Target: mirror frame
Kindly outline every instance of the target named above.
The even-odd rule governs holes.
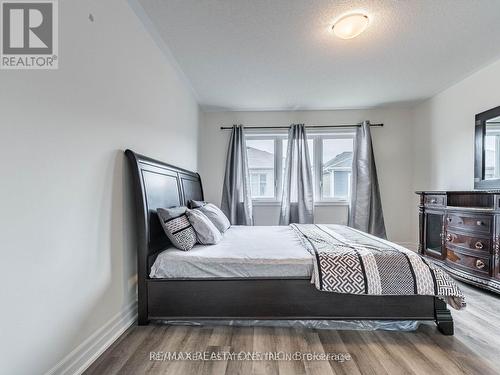
[[[500,179],[484,180],[485,169],[485,160],[484,139],[486,132],[486,121],[493,118],[500,116],[500,106],[488,110],[480,113],[475,116],[475,151],[474,174],[474,189],[496,189],[500,188]]]

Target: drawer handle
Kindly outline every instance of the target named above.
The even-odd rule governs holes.
[[[484,222],[479,220],[479,221],[476,222],[477,225],[480,226],[484,225]]]
[[[478,249],[483,249],[483,245],[482,242],[478,241],[475,243],[475,248]]]
[[[447,219],[448,222],[451,222],[452,220],[451,216],[450,218],[449,216]]]
[[[437,199],[434,198],[430,200],[430,203],[433,204],[437,203]]]
[[[447,241],[451,242],[452,241],[452,237],[451,234],[447,234],[446,239]]]
[[[476,267],[480,269],[484,268],[485,267],[485,263],[482,261],[478,259],[477,261],[476,259]]]

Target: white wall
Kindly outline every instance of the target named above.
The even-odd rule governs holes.
[[[414,108],[413,115],[414,129],[412,137],[415,143],[414,171],[414,190],[466,190],[473,189],[474,167],[474,136],[475,114],[500,105],[500,90],[498,89],[500,80],[500,61],[497,62],[477,72],[435,96],[421,103]],[[416,214],[417,211],[415,207],[413,217],[414,239],[418,230]],[[416,207],[417,199],[412,206]]]
[[[372,132],[385,218],[389,238],[395,242],[406,243],[410,241],[412,232],[410,215],[414,213],[411,206],[413,192],[412,187],[412,177],[413,155],[411,137],[411,109],[397,107],[380,109],[325,111],[278,111],[256,112],[212,112],[204,113],[200,134],[201,143],[199,164],[203,182],[206,199],[219,204],[221,199],[224,168],[229,132],[220,130],[220,125],[229,126],[235,123],[258,126],[286,125],[292,123],[301,123],[321,125],[336,123],[355,123],[369,119],[372,123],[382,122],[386,125],[382,128],[374,128]],[[320,223],[347,223],[347,206],[317,206],[316,211],[316,221]],[[254,207],[255,222],[259,225],[277,224],[279,207],[274,206]]]
[[[136,295],[135,239],[128,168],[122,151],[128,147],[185,168],[196,169],[199,113],[196,101],[177,73],[146,31],[126,1],[59,0],[60,38],[60,69],[55,71],[0,71],[0,157],[2,161],[2,175],[0,187],[0,275],[1,307],[0,374],[44,374],[80,344],[91,345],[87,339],[100,329],[115,323],[132,310]],[[89,22],[89,12],[94,15],[95,22]]]

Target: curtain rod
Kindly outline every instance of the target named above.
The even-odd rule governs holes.
[[[307,125],[304,127],[309,128],[338,128],[355,127],[359,127],[363,124],[337,124],[333,125]],[[290,126],[244,126],[245,129],[286,129],[290,128]],[[371,127],[382,127],[385,125],[382,123],[373,123],[375,124],[370,124]],[[230,130],[233,128],[231,127],[227,127],[221,126],[220,129],[223,130]]]

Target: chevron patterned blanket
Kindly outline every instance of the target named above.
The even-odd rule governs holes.
[[[307,249],[314,257],[314,271],[312,281],[318,290],[322,291],[353,294],[384,295],[430,295],[444,298],[454,309],[460,309],[466,306],[464,296],[458,286],[444,270],[414,252],[396,244],[376,237],[352,228],[339,225],[290,224]]]

